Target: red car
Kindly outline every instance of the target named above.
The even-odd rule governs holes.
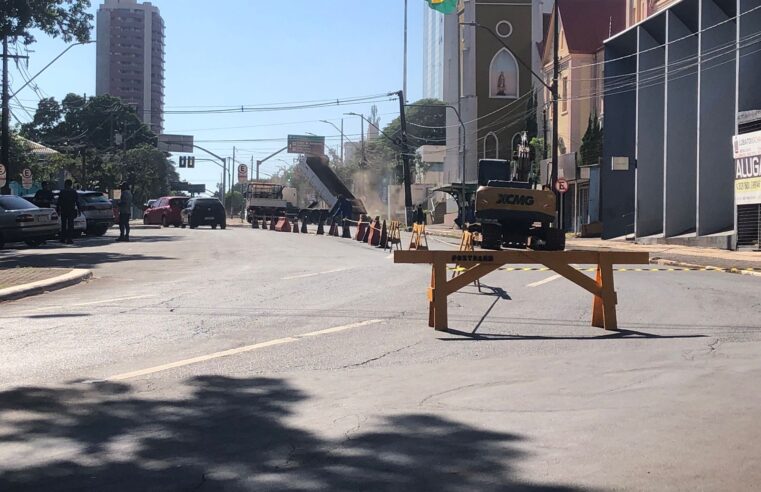
[[[189,199],[188,197],[176,196],[164,197],[159,199],[144,211],[143,223],[148,224],[161,225],[165,227],[173,226],[176,227],[180,226],[182,221],[181,216],[181,212],[185,207]]]

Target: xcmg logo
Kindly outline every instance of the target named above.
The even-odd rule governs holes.
[[[534,197],[530,195],[506,194],[499,194],[497,204],[508,205],[521,205],[530,206],[535,203]]]

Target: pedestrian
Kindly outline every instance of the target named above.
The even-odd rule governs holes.
[[[348,217],[346,214],[348,200],[341,194],[339,194],[336,202],[330,211],[329,214],[335,223],[339,220],[339,216],[341,219],[350,218],[350,212]]]
[[[73,244],[74,219],[78,216],[80,208],[77,191],[73,189],[73,184],[71,179],[67,179],[64,184],[64,189],[60,191],[57,204],[57,209],[61,222],[61,242],[65,244]]]
[[[426,224],[426,217],[421,204],[419,204],[416,209],[414,222],[420,225]]]
[[[34,204],[41,208],[51,208],[54,197],[53,192],[49,188],[49,184],[46,180],[41,183],[41,189],[36,192],[33,200]]]
[[[120,241],[129,242],[131,212],[133,203],[133,197],[131,192],[129,183],[123,182],[120,187],[121,191],[121,196],[119,202],[119,221],[120,237],[115,241]]]

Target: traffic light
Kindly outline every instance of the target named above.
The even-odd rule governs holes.
[[[187,159],[187,168],[194,168],[195,166],[195,157],[193,156],[188,156]]]
[[[182,168],[186,168],[186,157],[184,156],[180,156],[179,161],[179,167]]]

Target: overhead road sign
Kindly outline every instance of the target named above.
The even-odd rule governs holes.
[[[165,152],[180,153],[193,153],[194,143],[194,137],[191,135],[179,135],[163,134],[158,136],[158,149]]]
[[[288,152],[294,154],[303,154],[311,156],[321,156],[325,154],[325,136],[297,135],[288,135]]]

